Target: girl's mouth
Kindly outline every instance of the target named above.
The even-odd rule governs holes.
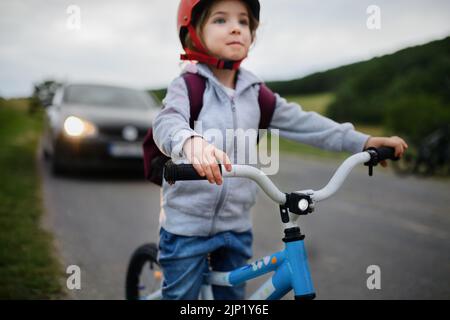
[[[244,45],[240,42],[236,41],[232,42],[231,42],[226,45],[238,45],[242,46]]]

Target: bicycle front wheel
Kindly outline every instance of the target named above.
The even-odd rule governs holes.
[[[142,300],[161,289],[162,279],[163,278],[161,269],[157,259],[158,248],[156,244],[152,243],[148,244],[145,244],[136,249],[131,258],[128,267],[126,279],[126,300]]]

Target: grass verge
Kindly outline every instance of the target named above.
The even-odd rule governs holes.
[[[63,294],[61,282],[62,276],[62,268],[54,253],[52,236],[41,228],[41,219],[44,211],[41,193],[41,185],[36,162],[36,152],[42,128],[42,114],[35,114],[31,117],[27,112],[27,99],[0,101],[0,299],[54,299],[61,298]]]
[[[341,160],[347,158],[350,153],[342,152],[336,152],[328,151],[282,138],[280,136],[280,152],[316,158],[337,159]],[[303,111],[313,111],[318,113],[324,115],[328,106],[335,98],[334,93],[320,93],[318,94],[287,96],[285,97],[287,101],[296,103],[302,106]],[[382,126],[371,126],[354,124],[356,130],[374,136],[383,136],[384,132]]]

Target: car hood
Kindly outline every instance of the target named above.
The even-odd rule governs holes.
[[[98,125],[108,125],[117,124],[121,125],[126,124],[133,124],[139,126],[150,127],[159,110],[157,109],[137,109],[114,107],[104,107],[84,105],[76,105],[72,104],[70,105],[64,105],[61,109],[61,118],[64,119],[69,116],[76,116],[88,121],[90,121]]]

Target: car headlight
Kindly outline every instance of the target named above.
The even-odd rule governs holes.
[[[80,119],[80,118],[73,116],[69,116],[64,122],[64,131],[68,136],[75,137],[84,137],[95,136],[97,133],[97,129],[95,125],[88,121]]]

